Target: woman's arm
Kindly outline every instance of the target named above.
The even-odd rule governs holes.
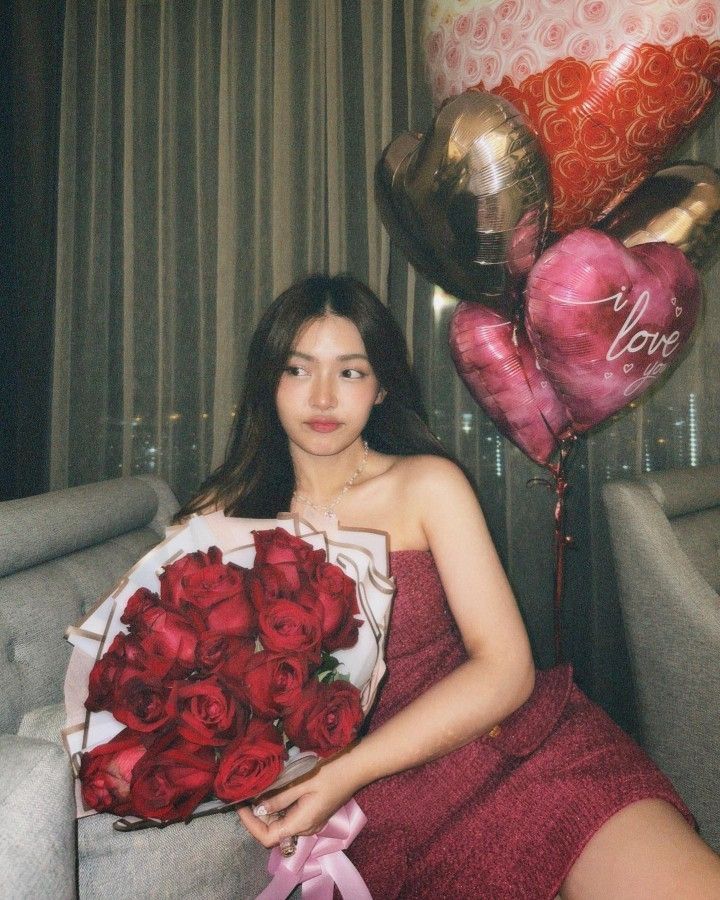
[[[468,660],[347,752],[326,762],[317,773],[262,803],[270,814],[287,808],[286,817],[267,826],[246,809],[240,816],[255,836],[269,847],[288,835],[315,833],[351,795],[368,783],[444,755],[489,730],[525,702],[534,687],[534,665],[524,625],[472,489],[459,469],[448,461],[430,456],[405,461],[401,497],[407,516],[417,516],[437,566],[454,617],[468,654]]]

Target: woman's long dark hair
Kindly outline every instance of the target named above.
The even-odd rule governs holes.
[[[216,507],[224,509],[227,515],[269,519],[289,509],[294,487],[294,476],[287,438],[276,412],[275,397],[279,381],[300,328],[308,321],[330,313],[345,317],[357,325],[371,365],[386,394],[382,402],[373,407],[363,435],[373,450],[394,455],[430,454],[450,458],[448,454],[429,430],[417,383],[410,369],[404,336],[388,310],[366,285],[348,275],[329,276],[312,275],[296,283],[280,295],[265,312],[251,340],[246,368],[244,388],[224,462],[204,482],[197,493],[178,512],[175,520]]]

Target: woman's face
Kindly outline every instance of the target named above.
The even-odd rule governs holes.
[[[277,389],[276,403],[279,419],[289,439],[291,452],[300,450],[313,455],[330,456],[341,452],[359,439],[374,404],[381,402],[384,395],[367,357],[365,346],[356,325],[345,317],[328,314],[320,318],[309,321],[298,332]]]

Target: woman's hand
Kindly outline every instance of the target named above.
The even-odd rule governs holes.
[[[237,811],[239,817],[251,835],[267,848],[275,846],[284,838],[302,835],[312,835],[321,830],[336,811],[346,803],[361,786],[352,776],[344,754],[325,762],[305,778],[271,796],[261,798],[255,806],[257,816],[249,806],[239,807]],[[284,812],[282,817],[267,824],[262,818],[273,816]]]

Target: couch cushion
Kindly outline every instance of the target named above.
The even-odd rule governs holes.
[[[126,833],[113,831],[112,824],[117,818],[106,813],[89,816],[78,821],[79,875],[80,897],[95,900],[117,900],[122,897],[137,900],[156,900],[160,898],[201,898],[209,900],[254,900],[270,880],[266,870],[268,851],[250,837],[233,811],[197,818],[186,824],[172,824],[163,829],[152,828]]]
[[[667,516],[671,518],[706,509],[720,506],[720,464],[694,468],[670,470],[643,474],[640,479],[648,488]]]
[[[700,574],[716,592],[720,593],[720,506],[710,509],[706,509],[696,513],[679,516],[670,520],[671,527],[682,549],[690,559]]]
[[[57,703],[32,710],[25,714],[18,729],[18,734],[30,738],[37,738],[57,744],[62,744],[62,738],[61,734],[66,722],[64,703]]]
[[[0,764],[2,771],[0,782],[0,870],[2,874],[2,896],[14,899],[51,897],[56,900],[76,897],[74,803],[71,769],[65,752],[59,747],[44,741],[9,735],[0,735]]]
[[[65,628],[74,624],[102,597],[111,591],[121,576],[158,541],[155,531],[143,528],[111,539],[97,545],[0,578],[0,683],[3,689],[3,702],[0,706],[0,732],[15,732],[25,711],[62,700],[65,671],[72,647],[64,639]]]

